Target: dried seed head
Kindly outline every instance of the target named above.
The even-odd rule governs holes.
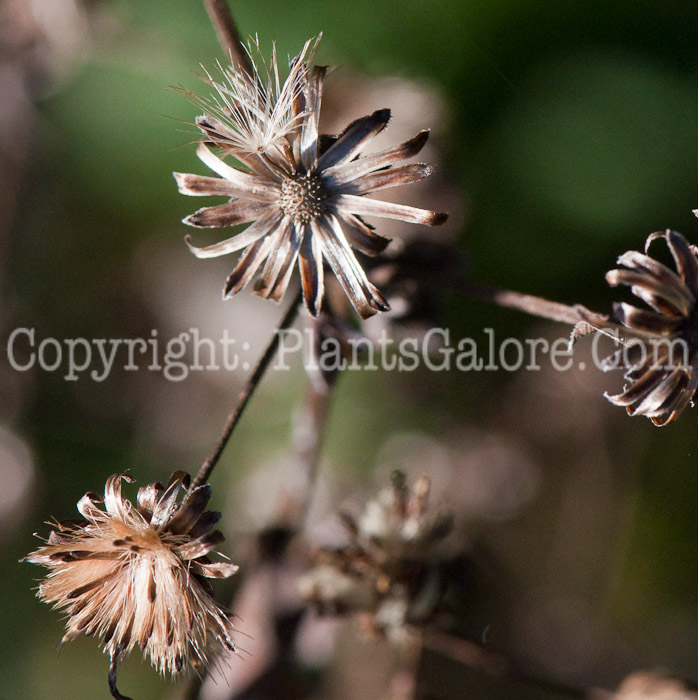
[[[210,486],[199,486],[178,501],[179,490],[189,484],[189,475],[175,471],[166,487],[154,482],[138,490],[137,507],[121,496],[121,481],[133,482],[127,474],[115,474],[107,480],[104,498],[89,491],[78,503],[78,509],[86,520],[57,522],[45,545],[28,555],[24,560],[48,567],[49,573],[37,591],[40,599],[68,613],[67,631],[62,641],[67,642],[82,632],[99,637],[115,665],[137,645],[161,673],[178,674],[185,666],[205,664],[212,653],[221,647],[236,649],[229,635],[231,628],[227,615],[213,600],[209,578],[225,578],[236,572],[237,566],[224,562],[211,562],[208,556],[223,539],[222,533],[211,530],[220,515],[204,511],[210,497]]]
[[[315,317],[320,312],[325,291],[325,261],[329,266],[359,315],[364,318],[389,309],[387,301],[368,278],[353,249],[375,256],[385,249],[388,241],[375,233],[362,217],[377,217],[433,226],[445,222],[446,214],[369,198],[365,195],[382,189],[416,182],[432,174],[431,165],[399,163],[417,154],[427,140],[426,130],[404,143],[375,154],[363,155],[372,139],[388,125],[391,111],[383,109],[354,121],[337,137],[322,136],[318,129],[326,67],[311,66],[316,45],[309,41],[290,63],[289,77],[282,84],[274,53],[268,65],[257,59],[250,74],[233,67],[221,69],[223,80],[204,79],[216,90],[210,101],[187,95],[206,112],[195,121],[203,136],[196,155],[219,177],[174,173],[181,193],[193,196],[228,196],[228,203],[203,208],[184,219],[184,223],[200,228],[222,227],[250,223],[248,228],[218,243],[200,248],[185,239],[196,257],[207,258],[243,251],[225,286],[224,295],[231,298],[257,276],[254,293],[278,302],[288,287],[294,267],[298,264],[306,308]],[[220,149],[220,156],[210,149]]]
[[[278,205],[285,215],[296,222],[303,224],[308,224],[310,220],[323,214],[325,210],[324,201],[326,194],[319,178],[312,174],[292,175],[284,179],[281,185],[281,194]]]
[[[657,426],[663,426],[675,420],[693,400],[698,386],[698,249],[677,232],[668,230],[664,232],[651,234],[646,241],[645,252],[629,251],[617,258],[622,268],[609,271],[605,277],[610,286],[626,285],[648,308],[639,308],[624,302],[615,304],[613,315],[609,317],[592,313],[582,307],[577,307],[585,327],[618,335],[623,346],[603,361],[603,370],[621,368],[625,370],[626,385],[620,394],[606,396],[612,403],[625,407],[629,415],[645,415]],[[646,254],[650,245],[657,238],[665,241],[673,258],[675,271]],[[583,328],[576,331],[574,337],[585,334]]]
[[[446,558],[438,545],[451,530],[452,515],[430,511],[428,505],[429,480],[424,476],[410,489],[403,472],[396,471],[393,475],[391,488],[382,491],[377,499],[368,502],[364,511],[358,520],[344,513],[342,518],[350,537],[350,544],[338,550],[321,549],[316,555],[314,565],[301,581],[301,590],[304,596],[318,607],[321,612],[334,614],[359,613],[369,620],[373,630],[391,634],[407,625],[419,625],[430,621],[439,608],[446,584],[444,569]]]

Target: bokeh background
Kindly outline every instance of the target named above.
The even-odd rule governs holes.
[[[6,340],[17,327],[35,328],[37,342],[44,338],[171,338],[193,327],[217,339],[225,330],[248,344],[252,363],[279,316],[280,309],[247,293],[227,303],[219,293],[233,260],[196,261],[185,248],[181,219],[201,204],[177,194],[171,171],[204,172],[189,143],[196,109],[168,85],[206,91],[195,75],[200,63],[210,68],[222,56],[206,13],[196,0],[4,0],[0,6],[0,335],[0,560],[3,582],[0,604],[0,699],[85,700],[106,697],[106,662],[93,640],[80,639],[57,654],[61,617],[33,598],[40,570],[17,561],[36,546],[49,518],[74,518],[76,502],[86,490],[100,491],[108,474],[129,469],[141,484],[166,477],[172,469],[196,470],[219,431],[245,372],[193,372],[181,382],[168,381],[161,372],[117,371],[104,381],[64,381],[65,370],[16,372],[7,361]],[[308,37],[324,32],[317,61],[339,66],[329,80],[324,119],[338,125],[385,105],[395,111],[390,140],[432,127],[430,159],[439,164],[439,185],[423,188],[419,204],[454,212],[444,236],[466,256],[470,279],[606,311],[615,296],[602,279],[620,252],[641,248],[648,233],[670,227],[698,243],[698,74],[698,8],[682,0],[646,1],[441,0],[437,2],[370,0],[340,3],[235,0],[233,8],[243,35],[258,34],[264,47],[276,40],[280,57],[297,51]],[[456,511],[459,538],[487,574],[469,599],[458,600],[456,628],[510,654],[532,673],[565,684],[613,688],[635,668],[662,668],[698,683],[698,449],[695,408],[663,430],[610,406],[601,394],[620,388],[621,379],[591,369],[589,342],[577,347],[587,371],[462,372],[353,372],[342,378],[334,396],[313,520],[320,535],[336,506],[359,503],[396,466],[433,476],[436,502]],[[215,508],[222,510],[229,551],[269,517],[270,494],[285,488],[284,458],[305,379],[297,362],[293,371],[267,375],[213,479]],[[454,339],[469,336],[485,345],[487,327],[499,337],[565,337],[570,330],[450,293],[443,314]],[[424,674],[436,697],[546,697],[540,690],[511,689],[436,654]],[[350,678],[367,664],[359,646],[324,645],[310,639],[304,667],[318,673],[343,654],[343,672],[314,692],[349,699],[359,692]],[[138,698],[171,698],[172,688],[135,655],[120,677],[121,690]],[[242,623],[251,655],[261,654],[263,635]]]

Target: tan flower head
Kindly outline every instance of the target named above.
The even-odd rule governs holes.
[[[648,308],[640,308],[624,302],[614,304],[614,313],[610,318],[590,312],[582,307],[577,307],[585,321],[595,329],[617,333],[623,343],[622,347],[604,360],[603,369],[624,368],[626,384],[621,394],[606,396],[614,405],[625,406],[629,415],[646,415],[655,425],[663,426],[675,420],[694,398],[698,383],[698,249],[677,232],[668,230],[648,236],[644,253],[629,250],[617,259],[622,268],[609,271],[605,277],[611,286],[626,285]],[[646,254],[654,239],[664,239],[674,260],[675,271]]]
[[[133,482],[128,474],[115,474],[107,480],[104,497],[89,492],[78,502],[78,510],[86,520],[55,523],[46,544],[26,557],[26,561],[46,566],[50,571],[38,590],[39,598],[68,613],[67,630],[62,642],[69,641],[81,633],[99,636],[111,657],[113,669],[137,644],[160,672],[178,673],[189,664],[205,664],[211,653],[222,647],[236,650],[229,636],[231,626],[225,612],[214,602],[209,578],[225,578],[236,572],[238,566],[221,562],[212,563],[207,556],[224,539],[220,532],[211,530],[221,514],[204,511],[210,497],[210,487],[206,485],[194,489],[178,502],[179,490],[189,484],[189,476],[183,472],[174,472],[166,488],[156,482],[139,488],[136,507],[121,495],[121,481]]]
[[[432,511],[428,508],[429,480],[425,477],[419,479],[412,488],[408,487],[404,473],[394,471],[392,488],[382,491],[377,499],[368,502],[362,515],[357,519],[344,514],[343,519],[352,539],[347,546],[336,550],[322,549],[317,553],[314,566],[301,581],[301,589],[306,598],[315,604],[321,612],[338,614],[355,613],[362,614],[373,630],[391,634],[408,625],[418,625],[430,621],[441,603],[446,583],[444,571],[446,559],[439,545],[452,528],[452,515]]]
[[[239,262],[225,284],[224,296],[236,295],[260,271],[253,290],[262,297],[279,300],[287,289],[296,261],[299,266],[305,305],[314,317],[320,310],[324,294],[324,260],[328,263],[358,313],[364,318],[389,308],[385,299],[367,278],[352,249],[374,256],[384,250],[390,241],[376,233],[361,217],[385,217],[413,223],[433,225],[445,222],[445,214],[367,198],[367,193],[420,180],[432,172],[431,165],[398,163],[417,154],[427,141],[427,130],[404,143],[376,154],[362,155],[373,138],[387,126],[391,112],[385,108],[351,123],[338,137],[320,136],[318,126],[326,67],[310,67],[317,42],[311,47],[310,40],[290,63],[290,74],[284,83],[280,81],[275,53],[268,66],[258,59],[250,75],[238,67],[221,69],[222,81],[206,80],[217,92],[210,100],[194,99],[206,112],[195,121],[204,135],[196,154],[218,177],[174,173],[181,193],[194,196],[228,196],[227,204],[205,207],[184,219],[184,223],[201,228],[214,228],[254,222],[243,231],[218,243],[200,248],[185,239],[196,257],[207,258],[242,251]],[[228,156],[237,160],[231,164],[224,161]],[[221,149],[220,158],[210,147]]]

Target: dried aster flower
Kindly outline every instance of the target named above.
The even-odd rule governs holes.
[[[408,625],[418,625],[430,621],[439,608],[446,583],[444,572],[445,557],[438,546],[451,529],[452,516],[441,513],[431,513],[428,507],[429,480],[424,476],[410,489],[403,474],[397,470],[393,475],[392,487],[381,492],[378,499],[369,502],[358,521],[344,513],[343,520],[351,539],[350,544],[337,550],[323,549],[316,554],[314,566],[301,581],[301,589],[305,597],[316,605],[321,612],[338,614],[353,613],[362,614],[373,630],[391,634]]]
[[[204,136],[196,154],[218,177],[174,173],[181,193],[194,196],[228,196],[228,203],[204,208],[185,218],[183,223],[200,228],[215,228],[253,222],[247,229],[219,243],[199,248],[185,238],[195,256],[206,259],[242,250],[240,260],[225,284],[224,296],[229,297],[242,290],[261,269],[253,290],[262,297],[279,300],[287,289],[294,266],[298,260],[305,305],[314,317],[320,311],[324,293],[324,264],[326,260],[358,313],[364,318],[389,308],[388,303],[367,278],[352,249],[376,256],[390,243],[363,220],[363,216],[385,217],[413,223],[435,225],[445,222],[445,214],[367,198],[368,193],[421,180],[432,172],[432,166],[422,164],[398,165],[402,161],[419,153],[429,135],[425,130],[407,142],[375,154],[361,156],[372,139],[387,126],[391,112],[385,108],[353,122],[337,137],[319,135],[318,124],[326,67],[310,67],[317,43],[308,42],[290,64],[290,74],[284,83],[280,81],[275,53],[268,66],[260,60],[254,61],[251,75],[238,67],[220,68],[222,80],[206,79],[216,92],[209,100],[192,97],[206,112],[195,121]],[[224,160],[228,156],[238,160],[231,165]],[[221,149],[220,158],[210,147]]]
[[[615,405],[625,406],[629,415],[646,415],[658,427],[674,421],[694,398],[698,383],[698,248],[689,244],[681,234],[668,230],[650,235],[646,241],[645,252],[629,251],[620,256],[617,261],[623,268],[609,271],[605,277],[611,286],[628,285],[633,293],[650,308],[639,308],[624,302],[614,304],[612,317],[592,313],[578,306],[579,315],[594,329],[619,334],[623,346],[603,361],[603,369],[625,368],[626,385],[620,394],[606,396]],[[673,258],[675,271],[646,254],[654,239],[664,239]]]
[[[231,563],[209,561],[208,556],[223,539],[221,532],[212,529],[221,514],[204,510],[210,498],[210,486],[196,487],[177,503],[180,488],[189,486],[189,475],[179,471],[173,473],[167,487],[153,483],[139,489],[136,508],[121,495],[121,481],[134,482],[128,474],[115,474],[107,480],[104,498],[88,491],[78,503],[78,509],[85,520],[56,522],[45,544],[24,559],[48,567],[49,573],[38,589],[39,599],[67,612],[67,631],[61,643],[70,641],[82,632],[100,637],[111,658],[110,684],[115,697],[121,697],[115,689],[116,666],[137,645],[160,672],[176,674],[189,664],[202,665],[221,647],[236,650],[229,636],[230,626],[226,613],[214,602],[209,578],[226,578],[239,568]]]

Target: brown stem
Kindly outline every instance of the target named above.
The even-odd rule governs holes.
[[[317,479],[322,447],[328,421],[334,386],[334,382],[314,381],[310,376],[306,382],[305,394],[295,418],[292,437],[292,445],[298,465],[300,489],[296,492],[290,519],[296,532],[303,527],[312,498]],[[313,337],[309,345],[315,345],[320,326],[315,318],[310,320]]]
[[[397,654],[395,666],[390,680],[388,697],[392,700],[414,700],[418,695],[418,677],[423,647],[423,634],[417,630],[412,630],[411,634],[408,634],[394,650]]]
[[[306,384],[306,391],[294,424],[291,440],[295,459],[301,483],[300,489],[290,498],[279,504],[279,512],[273,525],[288,529],[291,534],[295,534],[303,527],[316,483],[322,443],[328,418],[333,389],[333,384],[313,381],[309,378]],[[276,564],[268,570],[273,577],[273,589],[284,588],[279,576],[287,576],[287,568],[277,563],[283,559],[290,537],[280,549],[273,549]],[[197,700],[204,680],[200,677],[194,677],[187,686],[183,696],[177,700]],[[261,567],[268,567],[269,561],[262,556],[251,561],[246,568],[246,574],[248,578],[254,577]],[[311,329],[314,336],[310,344],[316,342],[316,336],[319,331],[317,319],[310,319]],[[287,327],[293,320],[285,317],[276,332],[275,337],[279,337],[279,331]],[[301,303],[300,294],[295,304],[289,308],[289,313]],[[259,547],[264,532],[258,533],[257,543]],[[278,653],[287,654],[288,650],[284,651],[282,645]],[[237,607],[233,601],[231,608]],[[283,614],[288,614],[284,608]]]
[[[249,73],[253,72],[249,55],[244,51],[240,34],[226,0],[203,0],[205,6],[215,30],[220,44],[224,51],[230,55],[232,63],[237,65]]]
[[[197,475],[191,485],[189,491],[206,482],[219,459],[233,431],[240,419],[248,402],[267,369],[277,350],[282,332],[290,327],[295,320],[302,300],[302,292],[298,293],[274,332],[271,339],[253,372],[240,392],[235,406],[229,415],[221,435],[209,455],[203,463]]]
[[[118,666],[120,659],[120,655],[118,655],[111,660],[108,676],[108,684],[110,693],[115,700],[131,700],[131,699],[121,694],[116,687],[117,679]]]
[[[553,693],[573,699],[587,699],[590,693],[597,693],[593,696],[598,699],[614,697],[609,692],[598,689],[587,689],[569,686],[559,683],[545,680],[534,676],[518,668],[505,656],[498,652],[485,649],[473,642],[455,637],[446,633],[435,631],[429,631],[424,638],[424,646],[434,651],[442,654],[466,666],[479,669],[493,677],[505,679],[515,682],[524,683],[543,692]]]
[[[503,307],[515,309],[535,316],[567,324],[575,325],[583,320],[576,308],[555,302],[509,290],[502,290],[474,283],[466,283],[459,288],[470,295],[493,303]]]

